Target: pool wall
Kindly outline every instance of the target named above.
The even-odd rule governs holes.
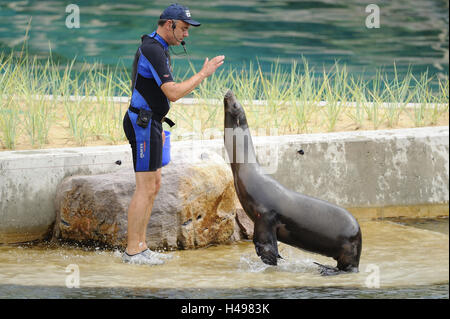
[[[261,166],[276,179],[290,189],[329,201],[347,208],[359,219],[401,216],[416,217],[434,217],[442,215],[448,216],[449,190],[449,126],[406,129],[299,135],[254,137],[253,140]],[[0,243],[23,242],[42,239],[50,232],[56,217],[54,199],[58,185],[66,176],[99,174],[124,170],[132,170],[131,151],[129,145],[0,152]],[[171,142],[172,154],[183,154],[183,156],[174,156],[172,161],[181,160],[188,161],[194,149],[214,150],[226,159],[222,139],[212,140]]]

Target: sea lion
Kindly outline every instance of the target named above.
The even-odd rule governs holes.
[[[318,264],[321,275],[331,275],[350,272],[358,272],[362,243],[361,229],[355,218],[345,209],[325,201],[298,193],[286,188],[274,179],[263,173],[257,161],[244,110],[231,91],[227,91],[224,98],[224,126],[225,132],[224,139],[234,179],[234,184],[237,195],[244,210],[254,223],[254,235],[253,240],[257,254],[265,264],[277,265],[277,258],[281,258],[278,252],[277,241],[311,252],[334,258],[337,262],[337,267],[326,266]]]

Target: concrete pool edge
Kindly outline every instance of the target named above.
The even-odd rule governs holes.
[[[392,207],[400,207],[399,211],[408,216],[425,217],[448,216],[448,183],[449,171],[448,146],[449,126],[406,129],[260,137],[254,137],[255,148],[262,163],[271,162],[271,157],[267,155],[267,146],[275,143],[277,147],[275,154],[280,166],[272,176],[288,187],[309,195],[326,199],[349,209],[358,218],[374,218],[393,217],[395,213]],[[46,236],[55,220],[54,197],[59,184],[66,176],[100,174],[132,169],[130,149],[128,145],[0,152],[0,242],[21,242],[41,239]],[[212,140],[172,142],[172,152],[187,154],[194,148],[206,149],[224,155],[223,140]],[[364,198],[369,192],[361,189],[367,184],[373,185],[369,189],[373,198]],[[306,151],[306,156],[296,154],[299,149]],[[380,172],[388,176],[379,176]]]
[[[449,217],[449,208],[448,204],[435,204],[433,205],[419,205],[376,207],[349,207],[347,208],[355,217],[359,221],[379,220],[402,217],[409,218],[430,218]]]

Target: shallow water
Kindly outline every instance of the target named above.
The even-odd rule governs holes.
[[[280,243],[280,253],[284,258],[277,267],[264,265],[257,257],[252,242],[244,242],[195,250],[169,252],[174,257],[161,266],[128,265],[121,262],[120,252],[97,249],[85,249],[74,247],[61,247],[53,248],[43,245],[21,246],[0,246],[0,298],[204,298],[449,298],[449,245],[448,218],[433,220],[435,227],[403,220],[404,225],[390,221],[375,221],[361,222],[363,237],[363,247],[359,273],[328,277],[323,277],[318,274],[314,261],[335,266],[335,262],[330,258],[304,252]],[[79,288],[67,288],[66,280],[74,274],[65,270],[70,264],[79,268]]]

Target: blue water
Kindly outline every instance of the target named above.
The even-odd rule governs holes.
[[[239,69],[253,63],[259,63],[265,72],[269,72],[272,64],[277,60],[288,69],[294,59],[300,63],[302,55],[317,72],[321,72],[324,66],[328,71],[336,61],[347,65],[350,74],[371,77],[378,68],[393,76],[394,62],[401,77],[411,65],[416,76],[428,70],[429,74],[439,76],[448,75],[449,21],[447,0],[395,0],[391,1],[357,0],[267,1],[261,0],[239,1],[181,1],[190,8],[193,17],[203,24],[198,28],[191,28],[190,35],[186,40],[189,56],[185,55],[181,47],[175,47],[172,53],[176,74],[185,75],[190,60],[198,70],[205,58],[222,54],[226,55],[226,66]],[[81,0],[75,2],[80,8],[80,28],[67,29],[65,22],[68,15],[65,10],[69,1],[0,1],[0,52],[9,52],[12,48],[21,49],[28,23],[32,17],[28,41],[28,52],[45,58],[51,50],[54,59],[66,62],[76,57],[79,61],[98,62],[114,66],[122,62],[129,70],[141,35],[154,31],[160,12],[173,1],[153,1],[149,0],[119,1]],[[366,6],[373,3],[380,7],[380,28],[366,28]]]

